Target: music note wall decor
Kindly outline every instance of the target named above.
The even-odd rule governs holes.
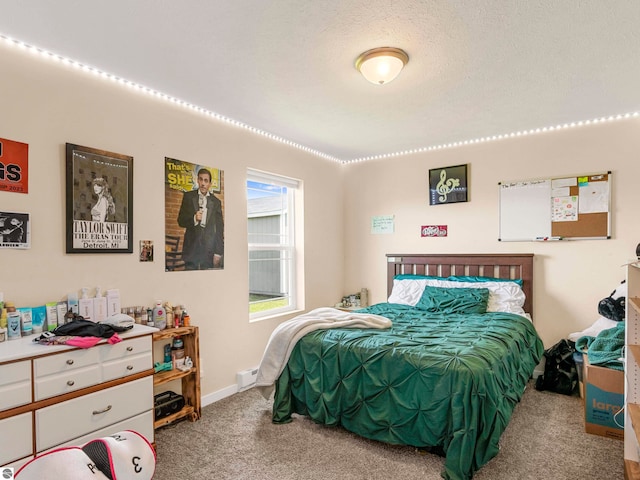
[[[462,202],[468,202],[468,196],[467,169],[467,164],[459,165],[434,169],[429,169],[429,205],[437,205]]]

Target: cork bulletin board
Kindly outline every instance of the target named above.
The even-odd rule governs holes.
[[[522,181],[499,183],[500,223],[499,241],[533,241],[595,239],[606,239],[611,237],[611,172]]]

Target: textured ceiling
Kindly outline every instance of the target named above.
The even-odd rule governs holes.
[[[636,0],[313,0],[55,0],[1,0],[0,5],[0,34],[63,56],[171,96],[341,160],[349,160],[459,142],[640,110],[640,2]],[[352,66],[359,53],[379,45],[403,48],[411,59],[396,81],[384,86],[371,85]]]

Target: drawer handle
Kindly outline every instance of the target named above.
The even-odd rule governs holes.
[[[128,346],[126,350],[130,352],[133,351],[133,347],[132,346]]]
[[[112,405],[108,405],[107,407],[101,410],[95,410],[93,411],[93,415],[97,415],[108,412],[109,411],[112,409]]]
[[[72,380],[68,380],[70,381],[67,381],[67,385],[70,386],[72,386],[76,383]]]
[[[69,365],[73,365],[74,364],[74,360],[70,359],[69,359],[65,362]]]
[[[134,367],[131,365],[129,365],[125,368],[127,368],[127,370],[133,370]]]

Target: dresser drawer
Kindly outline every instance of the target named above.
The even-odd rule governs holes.
[[[80,447],[93,440],[104,437],[126,430],[132,430],[144,436],[150,443],[154,442],[153,411],[147,411],[147,412],[114,424],[102,429],[95,431],[59,445],[50,450],[63,447],[78,446]],[[39,454],[43,452],[36,452]]]
[[[128,356],[124,358],[103,363],[102,366],[102,377],[103,381],[107,381],[128,376],[149,369],[153,368],[153,359],[151,350],[134,356]]]
[[[37,410],[35,414],[36,448],[38,452],[82,436],[89,432],[94,432],[140,414],[153,408],[153,380],[152,375],[144,378],[113,387]]]
[[[29,403],[31,402],[31,361],[26,361],[5,364],[0,366],[0,410],[4,410]]]
[[[63,373],[41,377],[37,377],[34,383],[34,391],[35,401],[71,392],[100,383],[101,372],[100,365],[96,364],[87,367],[74,369]]]
[[[99,363],[99,348],[89,348],[87,349],[75,350],[67,351],[53,355],[37,358],[34,361],[34,374],[36,378],[42,377],[48,375],[66,372],[78,368],[86,367],[95,364]],[[100,383],[97,378],[95,383]]]
[[[100,360],[104,362],[118,359],[129,356],[137,355],[146,352],[151,352],[152,348],[152,337],[148,334],[147,336],[137,337],[130,339],[111,345],[110,344],[100,345]]]
[[[0,465],[15,461],[23,458],[32,455],[32,413],[28,412],[23,414],[0,420]]]

